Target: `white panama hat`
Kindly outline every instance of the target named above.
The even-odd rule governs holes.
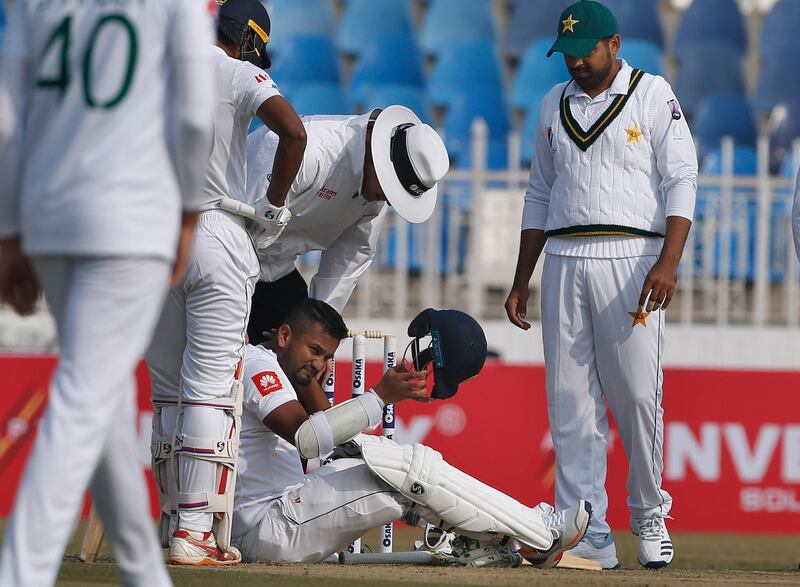
[[[402,218],[411,223],[423,223],[431,217],[437,200],[438,183],[449,170],[449,159],[446,148],[441,138],[433,128],[423,123],[409,108],[393,105],[383,109],[374,122],[370,144],[372,158],[378,180],[389,203]]]

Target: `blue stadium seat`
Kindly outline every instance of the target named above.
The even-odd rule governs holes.
[[[638,0],[603,0],[604,4],[613,12],[618,21],[624,46],[626,40],[640,39],[650,41],[660,48],[664,48],[664,39],[658,12],[657,2]]]
[[[493,43],[485,40],[456,42],[441,53],[428,81],[429,98],[432,104],[439,106],[447,106],[456,95],[471,91],[476,88],[489,88],[499,92],[503,86],[501,67],[498,55]]]
[[[772,113],[769,137],[770,141],[770,164],[772,171],[778,171],[786,160],[792,161],[793,143],[800,138],[800,96],[793,99],[776,105]]]
[[[529,109],[526,114],[520,131],[521,135],[521,162],[524,167],[529,167],[532,161],[535,152],[536,134],[539,119],[540,109],[538,104]]]
[[[5,3],[0,1],[0,48],[2,46],[4,35],[6,21],[5,12]]]
[[[657,45],[650,41],[635,39],[629,40],[626,36],[622,43],[621,49],[618,56],[626,60],[632,67],[640,69],[648,73],[655,75],[665,76],[664,57],[662,52]]]
[[[744,57],[747,52],[747,36],[743,18],[735,0],[702,0],[693,2],[684,12],[675,39],[673,51],[675,57],[681,62],[695,58],[691,48],[692,43],[717,43],[728,47],[730,57],[735,56]]]
[[[539,39],[548,39],[551,43],[555,41],[558,27],[558,20],[563,10],[573,2],[569,0],[520,0],[509,5],[509,12],[505,40],[505,53],[513,58],[520,58],[532,42]]]
[[[691,116],[702,101],[711,95],[730,93],[746,93],[741,61],[730,53],[724,45],[714,44],[695,44],[693,48],[692,58],[686,60],[681,64],[677,79],[676,90],[677,96],[685,112]]]
[[[423,122],[430,123],[433,119],[424,89],[414,86],[384,86],[378,87],[363,96],[362,108],[358,109],[363,112],[369,111],[375,108],[383,108],[390,105],[402,105],[407,107],[413,111]]]
[[[322,114],[341,115],[350,114],[349,102],[342,88],[337,84],[324,84],[314,83],[300,86],[295,89],[291,97],[291,103],[298,114],[303,115]]]
[[[412,36],[413,32],[410,2],[401,0],[347,0],[339,25],[337,40],[338,48],[344,53],[358,55],[375,40],[390,36],[399,35]]]
[[[268,48],[271,55],[278,55],[287,41],[295,36],[325,36],[333,38],[335,27],[333,15],[329,0],[272,0],[269,11],[272,27]]]
[[[408,36],[393,36],[373,41],[359,58],[354,67],[351,86],[351,98],[356,103],[360,103],[364,95],[378,87],[388,85],[399,85],[424,87],[425,83],[422,58],[414,39]]]
[[[420,46],[427,55],[437,56],[454,42],[481,39],[493,41],[495,37],[495,26],[493,9],[491,0],[432,0],[426,13],[420,34]]]
[[[293,88],[305,84],[316,83],[339,84],[339,71],[338,58],[332,41],[328,37],[299,36],[288,40],[284,45],[280,53],[276,58],[270,71],[271,75],[284,95],[290,95]]]
[[[570,76],[562,59],[552,58],[547,58],[546,54],[552,44],[552,40],[546,39],[541,39],[531,43],[525,52],[516,70],[516,78],[511,89],[510,105],[514,108],[527,112],[531,106],[538,105],[545,94],[556,84],[568,80]]]
[[[767,113],[778,103],[795,100],[800,94],[800,77],[786,68],[800,60],[800,48],[795,49],[787,49],[762,60],[760,75],[757,85],[755,103],[758,113]]]
[[[788,50],[800,54],[800,36],[796,27],[800,21],[800,0],[780,0],[766,16],[763,22],[760,44],[760,53],[762,58],[768,59],[776,56]]]
[[[756,146],[757,129],[753,113],[746,97],[742,94],[722,94],[709,97],[700,104],[695,115],[692,127],[693,134],[701,157],[719,147],[722,138],[728,136],[733,138],[737,146]]]
[[[469,168],[471,164],[471,147],[470,134],[473,121],[478,118],[484,119],[489,129],[488,144],[488,167],[492,169],[506,168],[508,159],[507,136],[511,128],[510,119],[502,92],[499,88],[477,87],[466,93],[456,96],[446,114],[443,126],[448,150],[457,168]]]

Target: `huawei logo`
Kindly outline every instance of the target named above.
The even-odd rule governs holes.
[[[253,376],[251,379],[263,397],[271,393],[282,389],[283,387],[279,377],[275,371],[264,371]]]

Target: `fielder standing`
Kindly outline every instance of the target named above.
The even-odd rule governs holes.
[[[61,356],[49,391],[49,403],[23,476],[0,552],[0,586],[9,587],[52,585],[88,485],[113,546],[121,580],[127,585],[170,585],[150,519],[148,493],[136,451],[136,403],[134,370],[149,341],[169,284],[180,281],[192,242],[202,170],[210,149],[214,75],[206,51],[213,34],[206,4],[195,0],[87,1],[39,2],[17,0],[10,15],[0,72],[0,295],[20,313],[31,312],[41,285],[56,322]]]
[[[220,3],[216,46],[211,49],[218,90],[214,114],[214,142],[211,157],[206,159],[201,211],[194,248],[185,279],[171,291],[146,356],[151,375],[155,415],[153,421],[153,469],[162,507],[162,544],[170,547],[169,563],[191,565],[228,565],[240,562],[239,552],[229,544],[241,400],[236,378],[243,355],[250,300],[258,271],[258,260],[243,217],[227,211],[232,203],[245,201],[247,128],[256,115],[279,137],[272,172],[272,179],[259,208],[262,230],[259,243],[265,246],[279,234],[290,216],[283,203],[300,164],[307,139],[301,121],[264,69],[271,65],[266,49],[271,29],[269,15],[258,0],[228,0]]]
[[[449,170],[449,158],[443,141],[433,128],[423,122],[407,107],[393,105],[361,116],[303,116],[308,142],[300,169],[290,189],[285,203],[295,218],[273,245],[259,251],[261,273],[253,298],[248,334],[251,343],[263,342],[262,332],[278,327],[293,303],[309,296],[326,302],[341,313],[361,276],[365,273],[373,260],[389,202],[399,216],[412,223],[422,223],[432,215],[437,200],[438,182]],[[248,136],[248,199],[257,208],[271,182],[278,137],[267,129],[260,128]],[[322,251],[319,269],[308,286],[294,265],[297,259],[309,251]]]
[[[673,548],[665,524],[673,501],[661,487],[663,427],[661,358],[664,340],[664,311],[672,299],[680,260],[694,210],[697,164],[692,137],[673,91],[665,79],[642,72],[616,57],[621,42],[615,17],[603,4],[586,0],[570,5],[560,16],[557,39],[549,53],[562,52],[572,80],[555,86],[543,100],[522,224],[520,252],[514,283],[505,306],[510,321],[521,329],[531,328],[525,319],[529,279],[543,249],[546,255],[542,280],[542,317],[549,421],[556,455],[556,507],[563,510],[584,497],[594,505],[594,514],[585,540],[572,552],[599,561],[608,569],[618,565],[614,543],[605,516],[608,501],[605,488],[608,429],[606,403],[614,415],[629,463],[628,496],[632,531],[640,537],[638,559],[644,567],[664,567],[673,559]]]

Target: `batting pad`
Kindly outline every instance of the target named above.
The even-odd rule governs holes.
[[[462,472],[444,461],[440,453],[421,444],[401,445],[383,437],[365,437],[361,447],[362,455],[367,465],[378,477],[397,490],[405,497],[428,510],[436,518],[426,520],[447,530],[451,530],[481,540],[490,540],[497,537],[508,536],[536,550],[548,550],[552,545],[553,535],[545,525],[539,513],[497,490]]]

